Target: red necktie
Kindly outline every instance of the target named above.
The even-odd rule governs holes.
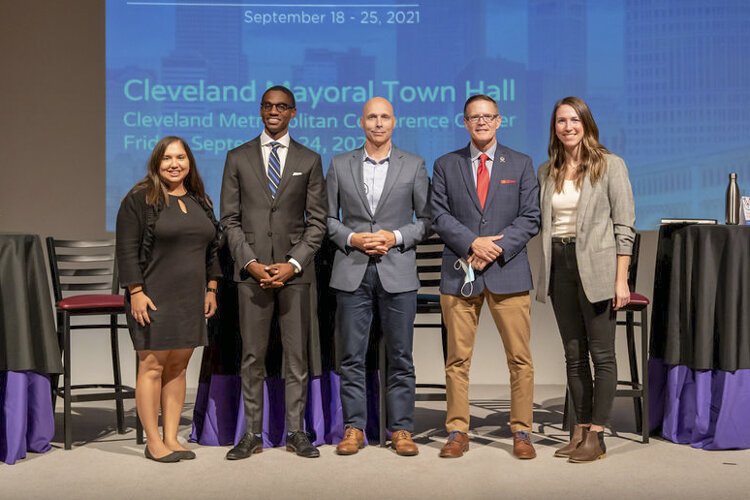
[[[477,193],[482,209],[484,209],[489,187],[489,174],[487,169],[486,162],[489,158],[486,154],[482,153],[479,157],[479,164],[477,172],[477,179],[476,183]]]

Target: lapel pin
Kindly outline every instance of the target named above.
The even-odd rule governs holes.
[[[498,159],[500,163],[504,163],[505,162],[505,158],[504,156],[500,156]]]

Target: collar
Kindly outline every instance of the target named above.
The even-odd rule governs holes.
[[[498,144],[497,140],[487,151],[482,152],[475,146],[473,142],[470,142],[470,156],[472,161],[478,161],[479,156],[483,153],[488,155],[489,158],[488,161],[494,161],[495,154]]]
[[[363,149],[363,154],[362,159],[363,163],[367,162],[376,165],[381,165],[390,162],[390,158],[393,150],[392,146],[385,158],[379,161],[375,160],[369,156],[367,152],[365,147],[363,145],[362,151]]]
[[[290,136],[288,132],[285,135],[278,139],[273,139],[267,134],[264,129],[260,136],[260,142],[262,147],[269,146],[270,148],[270,143],[275,142],[279,142],[284,148],[289,148],[290,142]]]

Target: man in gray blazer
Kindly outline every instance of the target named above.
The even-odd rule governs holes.
[[[399,455],[417,455],[418,449],[412,438],[415,389],[415,376],[412,358],[413,330],[419,281],[416,270],[415,246],[426,236],[430,226],[428,207],[429,182],[423,159],[395,147],[391,141],[395,120],[392,105],[385,98],[375,97],[365,104],[360,122],[366,137],[364,147],[334,157],[327,173],[328,208],[328,234],[338,248],[335,256],[330,286],[337,290],[336,345],[340,362],[341,396],[346,434],[337,447],[337,454],[352,455],[364,446],[364,430],[366,422],[365,361],[369,335],[374,311],[378,311],[384,337],[388,362],[387,395],[388,422],[394,448]]]
[[[226,157],[221,194],[221,219],[235,267],[234,278],[238,285],[242,347],[241,375],[247,431],[241,442],[227,453],[227,460],[241,459],[262,451],[263,398],[266,354],[273,315],[277,309],[284,356],[287,449],[305,457],[319,457],[319,452],[310,442],[303,425],[308,383],[308,337],[310,329],[310,295],[315,276],[314,256],[325,233],[326,195],[320,156],[290,138],[287,126],[296,113],[294,94],[288,89],[277,85],[268,89],[262,96],[260,112],[265,127],[260,136],[230,151]]]

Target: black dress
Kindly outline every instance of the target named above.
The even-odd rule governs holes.
[[[207,254],[216,235],[216,229],[203,208],[189,196],[170,196],[170,203],[160,211],[153,230],[154,236],[150,257],[143,271],[144,292],[148,295],[158,310],[148,310],[151,323],[142,328],[128,312],[127,320],[135,350],[165,350],[193,348],[207,344],[206,322],[204,315],[204,299],[207,280],[221,275],[216,259],[207,259]],[[179,206],[178,199],[184,203],[188,213],[183,213]]]

